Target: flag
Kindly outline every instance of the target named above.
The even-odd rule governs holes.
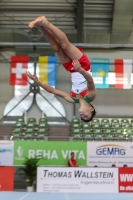
[[[56,84],[56,57],[54,56],[40,56],[39,59],[39,80],[43,83],[47,84],[51,86],[55,86]]]
[[[109,88],[108,80],[109,64],[110,60],[106,58],[92,58],[91,71],[92,69],[92,76],[94,80],[95,86],[97,88]]]
[[[116,77],[115,75],[116,79],[115,88],[124,89],[128,89],[132,88],[131,81],[132,65],[132,60],[128,60],[116,59],[115,62],[115,73]]]
[[[11,57],[10,66],[10,85],[14,86],[15,85],[27,85],[27,77],[25,73],[27,71],[29,58],[28,56],[13,56]]]

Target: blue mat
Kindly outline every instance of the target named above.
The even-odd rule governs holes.
[[[32,192],[34,193],[18,192],[0,192],[0,200],[133,200],[133,193],[128,193],[112,194],[106,193],[108,194],[95,193],[97,194],[92,193],[94,194],[87,193],[89,194],[84,194],[78,193],[80,194],[74,193],[40,193]]]

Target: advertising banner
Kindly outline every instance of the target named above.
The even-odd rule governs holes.
[[[116,167],[123,167],[124,164],[126,164],[130,167],[133,167],[133,143],[131,142],[88,142],[87,145],[87,165],[90,167],[92,167],[96,165],[99,167],[111,167],[113,163],[114,165],[115,163]]]
[[[133,168],[120,168],[118,169],[119,183],[119,192],[133,192]]]
[[[0,166],[12,166],[13,164],[13,148],[14,144],[13,141],[0,141]]]
[[[14,167],[0,167],[0,191],[13,191],[14,189]]]
[[[25,157],[31,158],[40,157],[44,158],[39,161],[39,165],[50,166],[67,166],[67,163],[70,156],[71,152],[74,152],[75,154],[75,158],[79,166],[86,166],[86,151],[87,153],[86,147],[87,143],[83,142],[52,142],[48,141],[44,142],[34,141],[15,141],[14,144],[14,165],[22,165],[22,164],[24,161]]]
[[[118,193],[118,169],[114,168],[62,168],[58,168],[38,167],[37,172],[37,192],[42,192],[71,193]]]

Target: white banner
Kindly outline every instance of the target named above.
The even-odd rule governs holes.
[[[37,172],[37,192],[41,192],[72,193],[117,193],[118,191],[118,169],[116,168],[64,168],[54,168],[42,167],[38,167]]]
[[[88,142],[87,145],[87,166],[92,167],[96,165],[99,167],[111,167],[113,163],[114,165],[115,163],[116,167],[123,167],[124,164],[127,164],[129,167],[133,167],[133,142]]]
[[[12,166],[13,164],[13,156],[14,142],[12,141],[0,141],[0,165],[5,166]]]

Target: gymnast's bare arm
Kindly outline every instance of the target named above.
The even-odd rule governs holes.
[[[91,100],[95,100],[94,99],[96,96],[96,91],[94,82],[92,77],[88,72],[84,70],[78,60],[73,60],[73,64],[72,62],[73,66],[73,68],[77,71],[83,75],[87,82],[88,91],[89,91],[87,94],[87,95]]]
[[[38,85],[47,91],[47,92],[52,93],[60,97],[61,97],[67,101],[71,103],[74,103],[73,99],[71,98],[69,94],[62,91],[56,89],[46,84],[40,82],[37,76],[36,75],[32,75],[28,70],[26,73],[26,75],[31,79]]]

